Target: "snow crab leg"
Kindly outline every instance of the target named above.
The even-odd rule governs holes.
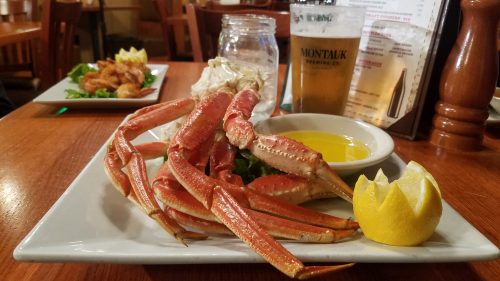
[[[139,114],[134,115],[123,125],[119,127],[112,142],[109,146],[104,162],[105,170],[117,189],[126,197],[133,202],[141,207],[149,217],[153,218],[158,224],[177,239],[183,243],[183,239],[205,239],[206,235],[185,230],[173,219],[162,210],[154,197],[153,191],[148,181],[146,168],[143,156],[130,141],[144,132],[161,124],[178,118],[190,112],[195,106],[195,99],[181,99],[156,106],[150,110],[144,110]],[[127,174],[120,169],[126,166]]]

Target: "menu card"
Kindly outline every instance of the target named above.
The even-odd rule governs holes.
[[[447,0],[417,0],[411,1],[389,0],[337,0],[337,5],[348,6],[364,6],[367,10],[359,50],[346,109],[344,115],[351,118],[360,119],[386,129],[396,123],[421,104],[423,97],[426,72],[431,59],[433,43],[436,37],[444,5]],[[288,78],[282,102],[283,109],[289,109],[291,102],[291,84]],[[292,76],[289,67],[288,77]],[[416,129],[409,134],[415,134]]]

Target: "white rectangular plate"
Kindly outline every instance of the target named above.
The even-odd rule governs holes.
[[[148,264],[240,263],[264,262],[262,259],[237,238],[221,236],[213,236],[203,241],[188,241],[189,247],[184,246],[169,235],[137,207],[119,194],[106,177],[102,163],[106,150],[106,143],[54,205],[14,250],[14,258],[21,261],[129,263]],[[379,244],[368,240],[360,233],[348,240],[331,244],[309,244],[287,241],[283,241],[284,246],[305,262],[453,262],[499,258],[499,250],[444,201],[443,215],[435,233],[429,240],[419,247],[398,247]],[[353,217],[352,206],[340,199],[328,199],[312,202],[307,206],[342,217]],[[363,171],[369,178],[373,178],[378,168],[382,168],[391,180],[398,177],[406,165],[395,153],[387,161]],[[150,131],[140,136],[135,142],[139,143],[157,140],[158,132]],[[147,162],[152,175],[161,163],[162,159]],[[352,184],[356,175],[346,180]]]
[[[162,64],[149,64],[147,65],[155,76],[157,77],[151,87],[156,89],[155,91],[141,98],[96,98],[74,99],[66,99],[65,89],[79,89],[78,84],[72,83],[68,77],[62,80],[34,99],[33,102],[37,103],[61,106],[66,106],[74,108],[112,108],[135,107],[140,107],[154,103],[158,100],[163,80],[168,69],[168,65]]]

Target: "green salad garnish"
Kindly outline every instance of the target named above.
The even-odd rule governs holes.
[[[247,184],[259,177],[276,174],[284,174],[279,170],[275,169],[253,155],[250,151],[246,150],[239,150],[236,157],[235,162],[236,166],[233,172],[241,176],[245,184]]]
[[[142,88],[147,88],[151,87],[154,82],[156,78],[157,77],[150,72],[152,71],[147,71],[144,73],[145,79],[142,85]]]
[[[284,172],[270,166],[255,156],[248,150],[238,150],[235,159],[235,168],[232,172],[240,176],[245,184],[247,184],[251,182],[257,178],[264,176],[278,174],[284,174]],[[208,176],[210,173],[209,165],[207,165],[205,172]],[[166,162],[168,159],[168,155],[164,155],[163,161]]]
[[[79,84],[85,73],[86,74],[88,72],[95,72],[99,71],[97,69],[92,67],[85,63],[81,63],[81,64],[76,65],[67,75],[71,80],[74,84],[75,83]]]
[[[66,99],[75,99],[86,98],[90,98],[90,97],[89,93],[82,90],[66,89],[65,91],[67,95],[66,94]]]

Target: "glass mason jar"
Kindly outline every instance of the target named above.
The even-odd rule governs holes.
[[[231,15],[225,14],[222,19],[222,29],[219,38],[218,51],[218,55],[236,63],[252,68],[257,69],[261,74],[264,81],[264,86],[260,91],[261,99],[254,109],[252,115],[251,121],[255,122],[269,117],[272,113],[276,105],[279,52],[275,36],[276,23],[274,18],[261,15],[249,14],[245,14]]]

